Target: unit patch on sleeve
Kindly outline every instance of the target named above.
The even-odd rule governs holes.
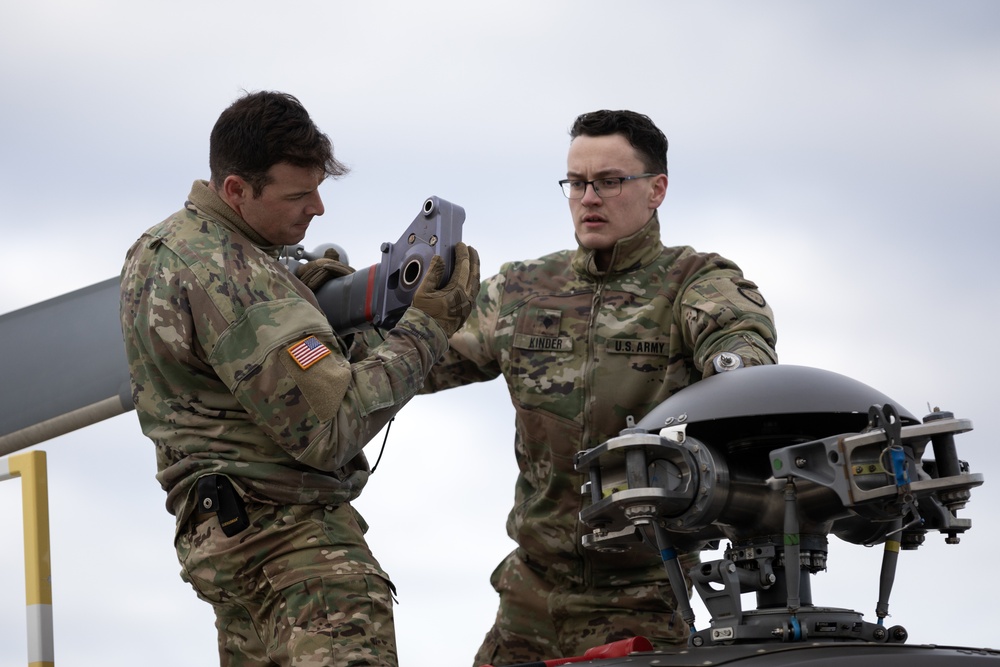
[[[305,370],[324,357],[331,354],[331,350],[314,336],[309,337],[287,348],[289,354],[299,367]]]

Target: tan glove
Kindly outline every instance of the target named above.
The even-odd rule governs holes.
[[[436,288],[443,276],[445,268],[443,259],[436,254],[432,259],[429,269],[414,295],[412,305],[436,320],[449,337],[461,327],[471,312],[472,304],[478,294],[480,285],[480,265],[478,252],[470,246],[460,242],[454,246],[455,258],[451,280],[441,289]]]
[[[297,277],[314,292],[330,280],[354,273],[355,269],[339,261],[340,257],[338,251],[334,248],[328,248],[325,252],[323,257],[308,262],[300,266],[296,272]]]

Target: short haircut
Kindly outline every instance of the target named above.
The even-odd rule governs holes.
[[[601,110],[582,114],[576,118],[569,135],[574,139],[579,136],[600,136],[622,134],[638,153],[647,172],[667,174],[667,162],[668,140],[648,116],[628,110]]]
[[[276,164],[288,163],[294,166],[322,170],[327,177],[338,177],[346,174],[350,170],[334,158],[332,141],[320,131],[298,99],[289,94],[271,91],[261,91],[243,95],[222,112],[211,132],[209,163],[212,183],[219,190],[228,175],[237,175],[251,185],[254,197],[259,197],[268,182],[267,171]]]

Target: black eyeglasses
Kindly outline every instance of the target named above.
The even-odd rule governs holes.
[[[644,173],[638,175],[622,177],[606,177],[588,181],[573,179],[560,180],[559,183],[565,196],[570,199],[580,199],[584,197],[588,185],[592,185],[596,194],[602,198],[612,197],[621,194],[622,182],[632,180],[657,176],[655,173]]]

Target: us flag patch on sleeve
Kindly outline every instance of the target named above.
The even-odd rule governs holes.
[[[314,336],[310,336],[286,349],[294,361],[304,370],[331,353],[331,350]]]

